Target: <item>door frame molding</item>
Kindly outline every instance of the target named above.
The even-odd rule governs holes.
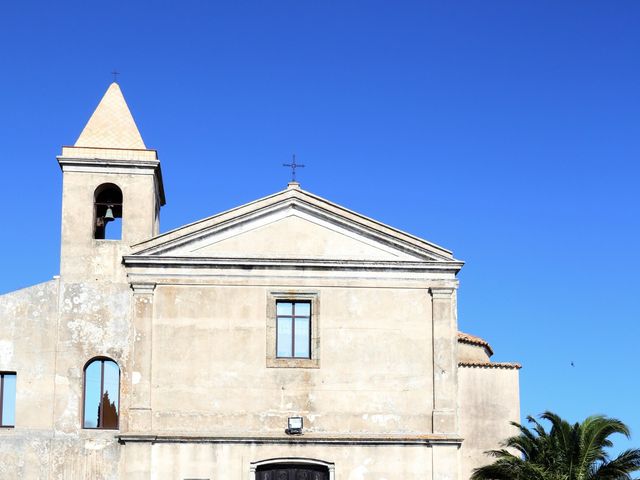
[[[333,463],[317,459],[301,457],[277,457],[279,458],[274,458],[251,462],[249,468],[249,480],[257,480],[256,471],[258,467],[276,464],[282,464],[319,465],[327,468],[329,472],[329,480],[335,480],[335,464]]]

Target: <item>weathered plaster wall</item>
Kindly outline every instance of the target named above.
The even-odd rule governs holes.
[[[118,479],[120,451],[114,432],[83,430],[81,425],[82,403],[83,367],[89,359],[100,355],[109,356],[125,367],[128,358],[130,327],[129,319],[130,291],[128,285],[103,282],[70,284],[57,279],[0,297],[0,370],[17,372],[16,405],[16,427],[8,429],[0,429],[0,478],[49,479]],[[126,388],[120,392],[122,399],[126,405]]]
[[[68,283],[62,281],[60,291],[60,323],[57,342],[55,423],[56,430],[68,433],[77,433],[81,424],[82,407],[83,369],[87,362],[95,357],[102,356],[112,358],[121,368],[121,406],[126,406],[128,396],[126,379],[127,363],[129,359],[131,327],[130,322],[130,289],[127,284],[103,282]]]
[[[73,480],[80,479],[103,480],[114,480],[127,477],[120,476],[120,460],[122,452],[121,447],[114,440],[113,432],[82,432],[73,436],[50,432],[17,428],[0,439],[0,478],[10,480],[16,479],[35,480]]]
[[[303,415],[308,432],[350,432],[355,433],[430,432],[432,407],[431,320],[431,300],[426,289],[330,287],[328,281],[301,290],[294,285],[268,286],[255,284],[255,280],[248,279],[244,286],[158,286],[154,295],[153,370],[153,393],[154,430],[165,431],[236,433],[283,433],[288,416]],[[295,299],[295,291],[316,291],[319,299],[320,368],[266,368],[266,354],[268,291],[291,291]]]
[[[228,435],[282,435],[287,415],[303,414],[307,435],[350,434],[376,435],[393,433],[420,434],[432,431],[432,301],[427,287],[417,288],[414,281],[362,280],[306,279],[303,285],[248,277],[226,284],[218,279],[215,285],[158,285],[153,295],[153,425],[150,433],[172,433]],[[0,432],[0,478],[50,479],[183,478],[248,478],[248,464],[268,458],[302,456],[335,461],[337,480],[434,477],[438,480],[468,478],[471,469],[487,461],[483,453],[511,433],[506,419],[519,420],[517,369],[461,367],[458,373],[462,450],[454,446],[368,446],[224,444],[117,444],[114,431],[94,431],[81,429],[83,365],[92,357],[103,355],[115,359],[121,367],[121,432],[126,432],[132,368],[131,287],[126,283],[91,281],[72,283],[56,280],[1,297],[0,369],[18,372],[17,428]],[[268,291],[292,291],[315,291],[320,297],[320,369],[266,368],[266,323]],[[481,358],[473,345],[469,351],[460,349],[460,357]]]
[[[127,444],[123,447],[127,457],[126,478],[130,480],[139,480],[152,478],[156,480],[209,479],[221,479],[254,480],[250,474],[250,463],[268,459],[297,457],[317,459],[335,463],[335,480],[423,480],[431,477],[432,465],[434,457],[445,457],[451,453],[455,462],[456,449],[451,447],[401,446],[374,446],[340,445],[330,446],[308,445],[270,445],[250,444],[244,445],[222,444]],[[437,480],[448,480],[445,475]],[[149,463],[153,465],[152,470],[148,468]]]
[[[488,450],[499,448],[502,442],[508,437],[515,434],[516,430],[508,422],[520,422],[518,372],[516,368],[485,367],[460,367],[459,372],[459,397],[461,436],[465,439],[461,448],[462,463],[462,479],[468,479],[473,469],[491,462],[491,458],[483,453]]]
[[[0,478],[47,478],[48,469],[43,459],[49,459],[50,441],[53,418],[55,363],[55,349],[57,318],[57,302],[58,280],[50,281],[0,296],[0,370],[16,372],[16,428],[0,428]]]
[[[307,435],[352,434],[356,435],[419,434],[430,433],[433,404],[432,335],[432,300],[425,282],[419,289],[415,281],[311,279],[286,283],[284,274],[279,280],[247,276],[225,284],[218,276],[215,284],[159,285],[153,294],[152,433],[232,435],[282,435],[288,415],[303,414]],[[55,479],[178,478],[247,478],[249,463],[273,457],[306,456],[335,462],[338,480],[366,479],[424,478],[428,474],[439,480],[467,478],[472,468],[487,461],[483,453],[511,433],[505,419],[519,419],[517,369],[460,367],[458,395],[463,446],[368,446],[224,444],[117,444],[114,431],[94,431],[81,429],[83,367],[90,358],[107,355],[121,366],[121,432],[127,432],[132,366],[132,290],[127,283],[92,281],[73,283],[56,280],[0,297],[3,327],[0,337],[0,369],[18,372],[17,428],[0,432],[0,478]],[[266,320],[269,291],[317,291],[320,307],[320,369],[266,368]],[[458,352],[461,358],[486,359],[483,347],[471,346]]]
[[[55,370],[55,357],[57,330],[58,280],[53,280],[1,296],[0,297],[0,371],[17,371],[16,406],[16,423],[25,428],[32,429],[44,429],[51,428],[53,419],[53,389]],[[0,429],[0,435],[12,432]]]
[[[91,432],[81,430],[82,368],[86,359],[97,351],[102,353],[109,342],[109,323],[103,327],[97,317],[112,318],[104,309],[112,295],[101,294],[102,302],[94,303],[96,296],[90,288],[61,286],[58,279],[0,296],[0,370],[16,372],[16,427],[0,429],[0,479],[75,479],[79,478],[106,479],[117,479],[119,453],[113,432]],[[58,304],[64,314],[58,315]],[[122,341],[127,344],[126,333]]]

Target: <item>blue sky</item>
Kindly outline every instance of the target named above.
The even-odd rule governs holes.
[[[494,346],[496,361],[521,361],[522,413],[535,415],[549,408],[574,421],[596,412],[621,418],[635,431],[633,445],[640,445],[639,381],[638,376],[640,229],[638,190],[640,151],[640,1],[326,1],[36,2],[25,0],[0,5],[0,159],[2,170],[0,293],[49,279],[58,272],[61,173],[55,159],[62,145],[73,144],[109,83],[114,68],[121,72],[119,81],[147,145],[160,151],[168,203],[161,213],[164,231],[285,188],[289,175],[281,165],[295,152],[305,167],[298,176],[304,189],[448,248],[467,263],[460,275],[459,320],[461,329],[485,337]]]

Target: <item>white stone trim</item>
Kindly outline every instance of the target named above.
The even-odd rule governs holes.
[[[184,257],[125,255],[123,259],[125,266],[129,268],[135,267],[142,268],[154,267],[169,268],[182,268],[186,267],[227,269],[240,268],[300,269],[327,270],[394,271],[427,273],[425,272],[434,272],[457,273],[462,266],[462,262],[424,262],[402,261],[332,260],[301,258],[267,258],[227,257]]]

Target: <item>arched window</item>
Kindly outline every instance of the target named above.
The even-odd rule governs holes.
[[[119,393],[120,371],[118,365],[111,359],[102,357],[91,360],[87,363],[84,369],[83,423],[83,428],[94,429],[119,429]]]
[[[123,197],[121,189],[116,184],[107,183],[99,186],[94,193],[94,239],[108,239],[117,240],[121,239],[122,229],[122,213]]]

